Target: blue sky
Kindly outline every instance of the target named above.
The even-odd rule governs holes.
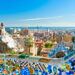
[[[0,0],[0,22],[4,22],[6,26],[64,26],[62,27],[67,26],[75,26],[75,0]]]

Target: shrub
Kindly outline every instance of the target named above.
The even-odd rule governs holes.
[[[29,55],[26,55],[22,54],[17,57],[19,58],[29,58]]]
[[[53,46],[55,44],[51,43],[46,43],[45,46],[47,48],[49,48]]]

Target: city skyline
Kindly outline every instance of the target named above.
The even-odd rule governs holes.
[[[8,0],[7,1],[5,0],[1,1],[0,0],[1,5],[0,3],[0,22],[4,22],[6,26],[18,26],[16,27],[21,26],[25,27],[30,26],[42,26],[46,27],[44,26],[54,27],[52,26],[57,27],[72,27],[74,26],[75,28],[75,20],[74,22],[75,16],[75,1],[73,0],[35,0],[37,1],[33,0],[15,0],[17,1],[13,0],[12,1]]]

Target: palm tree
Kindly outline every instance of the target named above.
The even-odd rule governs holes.
[[[25,45],[28,49],[29,47],[28,51],[30,54],[30,47],[34,46],[33,45],[33,38],[31,37],[29,37],[25,39]]]

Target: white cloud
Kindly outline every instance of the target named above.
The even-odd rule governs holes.
[[[53,19],[62,18],[64,16],[53,16],[55,17],[51,17],[43,18],[37,18],[25,19],[22,21],[31,21],[42,20]]]
[[[75,27],[75,23],[63,22],[58,22],[54,23],[50,23],[45,25],[45,26],[56,27]],[[44,25],[43,24],[43,26],[44,26]]]
[[[42,24],[44,23],[32,24],[30,26],[30,24],[27,26],[31,27],[29,26],[33,27],[37,27],[35,26],[42,27],[75,27],[75,23],[70,23],[72,22],[68,23],[70,22],[58,22],[54,23],[48,23],[44,24],[46,23]]]
[[[9,25],[10,26],[15,27],[13,26],[25,27],[37,27],[35,26],[42,27],[75,27],[75,23],[69,22],[57,22],[53,23],[41,23],[29,24],[30,23],[26,24],[27,23],[21,24]]]

